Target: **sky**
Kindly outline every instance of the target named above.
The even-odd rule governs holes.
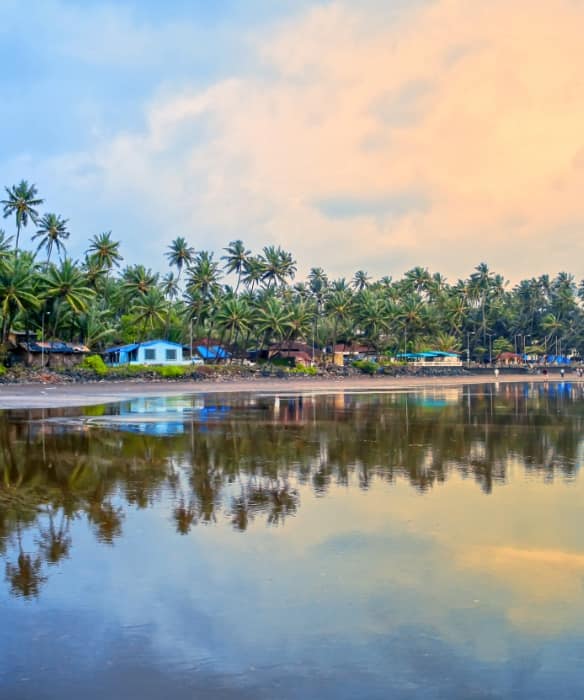
[[[583,0],[358,0],[223,0],[217,3],[206,0],[31,0],[23,17],[21,0],[0,0],[0,99],[0,184],[11,185],[23,179],[36,184],[48,210],[69,219],[69,254],[80,259],[91,236],[108,230],[121,242],[125,261],[165,271],[164,251],[175,237],[184,236],[196,250],[221,251],[233,239],[241,239],[256,253],[265,245],[281,245],[298,259],[298,278],[320,265],[333,277],[350,277],[360,268],[374,277],[399,276],[416,265],[443,273],[451,281],[466,276],[482,261],[512,281],[562,270],[584,277],[584,87]],[[1,224],[13,234],[13,221]]]

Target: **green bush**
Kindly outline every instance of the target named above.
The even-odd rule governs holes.
[[[92,355],[90,356],[86,356],[80,364],[80,368],[92,371],[99,376],[104,376],[108,373],[108,369],[102,358],[98,355]]]
[[[7,371],[6,367],[4,365],[0,364],[0,377],[5,375]]]
[[[358,360],[353,363],[354,367],[359,370],[363,373],[372,375],[377,373],[379,366],[377,363],[369,360]]]
[[[157,366],[153,368],[158,375],[163,378],[177,378],[185,376],[185,368],[182,366],[178,366],[171,365],[167,366]]]
[[[298,374],[311,376],[315,376],[318,371],[316,367],[312,366],[304,366],[300,366],[291,368],[290,370],[290,374]]]

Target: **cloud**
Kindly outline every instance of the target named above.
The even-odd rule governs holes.
[[[357,197],[338,195],[314,202],[317,209],[325,216],[331,219],[348,219],[366,217],[382,218],[387,217],[401,217],[412,211],[426,211],[429,206],[427,199],[422,193],[405,192],[376,197]]]
[[[219,249],[237,236],[256,249],[270,242],[284,245],[299,258],[301,273],[314,265],[325,265],[331,274],[348,275],[361,266],[374,275],[396,274],[413,265],[429,266],[453,277],[467,275],[481,259],[512,279],[565,269],[583,275],[582,226],[584,82],[580,68],[584,55],[579,29],[584,21],[584,5],[567,0],[474,3],[463,0],[438,0],[405,7],[397,2],[390,13],[386,4],[330,2],[248,35],[247,69],[199,88],[188,84],[155,97],[146,108],[142,128],[127,129],[87,150],[44,163],[45,172],[77,186],[71,179],[79,168],[96,173],[85,195],[100,199],[111,218],[106,228],[121,229],[131,243],[152,238],[149,264],[160,265],[161,251],[176,235],[187,235],[195,246]],[[152,40],[141,34],[126,49],[139,57]],[[136,202],[139,211],[131,212],[127,203]]]

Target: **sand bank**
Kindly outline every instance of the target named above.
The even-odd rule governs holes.
[[[216,380],[189,382],[105,382],[55,385],[49,384],[17,384],[0,386],[0,409],[49,408],[83,406],[115,402],[139,396],[155,397],[188,394],[245,393],[335,393],[341,391],[361,392],[376,391],[403,391],[477,384],[493,383],[495,378],[490,375],[470,376],[461,377],[373,377],[365,376],[341,378],[319,377],[310,377],[287,379],[261,378],[230,380]],[[562,380],[559,376],[553,378],[534,375],[517,374],[499,377],[498,384],[523,382],[536,383],[566,381],[581,381],[575,375]]]

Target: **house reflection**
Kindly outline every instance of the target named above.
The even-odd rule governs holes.
[[[6,557],[5,576],[11,592],[27,597],[38,595],[50,569],[72,554],[72,520],[84,519],[99,542],[111,546],[123,533],[126,507],[147,508],[170,497],[170,515],[177,533],[184,535],[199,524],[217,522],[219,515],[243,531],[257,518],[275,527],[301,512],[299,490],[306,488],[323,497],[336,485],[368,489],[374,480],[390,483],[403,479],[422,494],[454,475],[475,481],[486,495],[507,480],[509,468],[519,468],[541,480],[574,479],[584,456],[582,385],[565,383],[547,388],[540,384],[479,385],[451,391],[392,394],[354,394],[253,396],[249,395],[146,398],[78,411],[68,410],[11,412],[0,415],[0,555]]]

